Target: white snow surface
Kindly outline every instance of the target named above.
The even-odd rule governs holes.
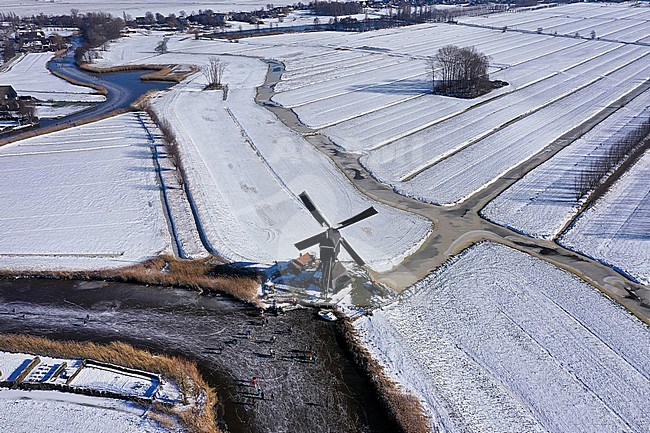
[[[321,131],[346,150],[363,154],[362,162],[374,176],[404,195],[439,204],[457,204],[495,181],[506,172],[540,152],[555,140],[599,114],[607,104],[639,87],[648,76],[650,47],[620,43],[607,40],[554,37],[548,34],[505,32],[493,29],[442,24],[423,25],[361,33],[325,32],[247,38],[235,44],[224,41],[196,41],[185,35],[173,36],[168,43],[170,54],[158,56],[153,49],[162,37],[137,35],[118,42],[96,63],[100,66],[127,63],[146,63],[172,61],[202,64],[198,57],[213,54],[277,59],[283,62],[286,70],[275,89],[274,101],[294,110],[305,124]],[[507,81],[509,85],[473,100],[463,100],[428,94],[430,85],[425,72],[425,58],[451,41],[460,46],[474,46],[492,58],[491,78]],[[600,18],[617,17],[622,13],[620,7],[599,6]]]
[[[63,105],[55,104],[44,103],[40,103],[36,105],[36,114],[39,119],[47,119],[58,118],[66,116],[88,109],[92,105],[88,104],[67,104]]]
[[[13,380],[17,377],[30,362],[35,358],[34,355],[30,355],[0,351],[0,382],[4,381]]]
[[[553,34],[571,36],[579,35],[590,39],[593,30],[595,37],[624,42],[646,42],[650,40],[650,8],[645,2],[623,2],[619,4],[606,3],[580,3],[514,13],[504,13],[478,17],[462,17],[458,20],[464,23],[501,28],[505,26],[512,30],[540,31],[545,34]]]
[[[159,385],[160,381],[141,374],[133,373],[129,373],[109,367],[93,365],[85,365],[69,384],[74,387],[106,391],[128,396],[139,397],[152,397],[153,393]]]
[[[30,53],[25,55],[17,61],[13,63],[9,69],[0,73],[0,85],[12,85],[20,96],[27,95],[42,101],[89,102],[101,102],[105,100],[104,96],[98,93],[92,88],[74,85],[50,73],[46,65],[54,56],[54,52],[45,52],[43,53]]]
[[[650,92],[645,92],[607,118],[580,138],[547,161],[526,175],[492,201],[481,211],[482,215],[495,222],[532,236],[548,239],[554,238],[578,211],[586,196],[580,202],[576,198],[576,183],[583,169],[589,166],[590,161],[604,156],[628,131],[634,130],[642,120],[650,117]]]
[[[373,205],[379,210],[379,214],[343,230],[344,236],[373,269],[380,271],[390,269],[418,247],[425,238],[431,227],[427,220],[374,202],[359,193],[335,165],[302,137],[285,126],[270,112],[255,103],[255,88],[263,83],[267,67],[260,59],[231,55],[220,58],[227,64],[224,79],[229,88],[227,100],[223,101],[221,91],[201,91],[206,82],[202,75],[197,75],[156,98],[153,105],[160,117],[170,121],[178,139],[189,186],[205,233],[213,248],[221,255],[232,260],[268,263],[296,257],[298,253],[293,243],[323,231],[296,196],[306,190],[317,206],[331,223],[341,221]],[[98,61],[99,66],[127,63],[178,63],[205,66],[213,56],[225,53],[237,54],[242,51],[248,56],[261,55],[257,47],[218,41],[196,41],[190,38],[172,38],[169,42],[170,54],[151,56],[151,46],[155,46],[158,36],[135,35],[113,44],[102,60]],[[294,47],[287,50],[282,46],[272,47],[275,53],[296,51],[302,56],[309,49]]]
[[[617,267],[645,285],[650,283],[650,151],[646,151],[644,155],[600,198],[590,207],[582,213],[568,231],[560,237],[559,242],[566,247],[579,251],[611,266]]]
[[[41,270],[75,270],[112,268],[130,265],[161,253],[172,253],[172,243],[164,213],[147,134],[138,119],[139,113],[128,113],[107,119],[57,132],[15,142],[0,148],[0,183],[3,187],[0,202],[3,213],[0,217],[0,269]]]
[[[434,428],[444,432],[529,432],[570,433],[640,432],[649,430],[650,390],[650,329],[620,306],[571,274],[516,250],[486,241],[470,248],[409,290],[399,302],[354,322],[364,343],[385,368],[389,375],[421,400]]]
[[[120,400],[94,397],[50,391],[29,391],[0,389],[0,424],[4,431],[14,433],[31,433],[40,431],[51,433],[85,432],[102,433],[161,433],[170,431],[146,417],[146,409],[139,407],[132,403]]]

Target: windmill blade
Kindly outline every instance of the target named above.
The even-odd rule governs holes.
[[[352,247],[350,246],[344,238],[341,238],[340,241],[341,244],[348,253],[359,266],[363,266],[366,264],[365,263]]]
[[[375,208],[371,206],[371,207],[356,215],[339,223],[337,230],[348,226],[377,214],[379,212]]]
[[[317,244],[321,243],[326,237],[324,232],[319,234],[318,234],[298,242],[294,244],[298,250],[302,251],[303,250]]]
[[[330,225],[324,217],[319,211],[314,204],[311,199],[304,190],[299,196],[302,201],[308,210],[312,215],[321,225],[325,225],[326,227],[330,227]]]

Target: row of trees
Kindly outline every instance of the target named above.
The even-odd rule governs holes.
[[[488,69],[490,60],[488,56],[479,52],[473,47],[461,48],[452,44],[439,49],[435,56],[427,59],[427,71],[431,80],[433,93],[466,98],[472,98],[488,92],[492,89],[492,84],[489,79]]]
[[[637,146],[650,134],[650,119],[644,119],[631,127],[624,128],[615,136],[603,144],[609,146],[605,154],[594,156],[587,166],[582,168],[577,175],[575,179],[574,191],[576,200],[578,201],[602,184],[607,178],[609,173],[622,162],[630,153]]]

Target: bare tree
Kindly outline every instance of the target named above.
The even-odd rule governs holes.
[[[227,64],[215,57],[211,57],[207,66],[203,71],[203,73],[206,78],[208,83],[205,89],[220,89],[224,87],[222,81],[224,72]]]
[[[32,100],[18,100],[19,113],[23,121],[29,124],[33,123],[38,119],[36,115],[36,109]]]
[[[168,38],[163,38],[163,40],[156,46],[155,51],[159,53],[160,54],[165,54],[168,52],[167,41],[168,43]]]

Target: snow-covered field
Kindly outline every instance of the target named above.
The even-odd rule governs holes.
[[[36,114],[39,119],[48,119],[64,117],[87,109],[93,105],[90,104],[73,103],[67,104],[62,104],[58,103],[54,104],[48,103],[39,103],[36,107]]]
[[[136,113],[128,113],[97,122],[16,142],[0,148],[0,183],[3,187],[0,196],[0,206],[3,210],[0,220],[0,269],[58,270],[63,269],[97,269],[127,266],[159,254],[172,252],[171,240],[161,201],[161,191],[157,181],[148,137]]]
[[[643,119],[650,117],[650,92],[645,92],[616,112],[569,146],[525,176],[489,203],[482,212],[488,219],[532,236],[548,239],[554,238],[576,213],[581,203],[576,198],[576,185],[583,168],[588,167],[592,160],[604,157],[608,151],[628,130],[632,130]]]
[[[458,20],[463,23],[500,28],[506,27],[512,30],[540,31],[545,34],[553,34],[571,36],[578,34],[583,37],[591,38],[593,31],[596,38],[625,42],[635,42],[650,43],[650,6],[643,2],[626,2],[621,4],[579,3],[517,13],[504,13],[481,17],[462,17]]]
[[[261,60],[240,56],[220,57],[227,65],[224,80],[229,88],[227,100],[223,101],[220,91],[200,91],[205,85],[204,77],[197,76],[155,99],[154,106],[161,118],[170,120],[180,143],[189,185],[205,232],[213,247],[223,256],[232,260],[268,262],[296,257],[298,253],[293,244],[320,231],[320,227],[296,196],[306,190],[331,223],[341,221],[373,205],[379,210],[379,214],[344,231],[346,238],[368,263],[375,270],[390,269],[421,244],[430,229],[430,224],[422,218],[372,202],[359,193],[327,157],[320,153],[302,137],[285,126],[271,113],[254,103],[255,87],[263,83],[267,67]],[[198,41],[188,38],[175,38],[169,41],[170,54],[151,56],[151,46],[156,43],[157,38],[137,35],[113,45],[99,65],[146,62],[206,65],[211,55],[244,52],[248,57],[270,47],[223,42]],[[309,48],[291,47],[302,55]],[[278,52],[289,52],[281,46],[270,48]]]
[[[559,242],[567,247],[581,252],[622,270],[644,284],[650,284],[650,181],[650,151],[646,151],[642,158],[621,177],[608,191],[580,216],[567,232],[560,237]]]
[[[526,254],[495,243],[482,243],[467,250],[411,289],[396,303],[354,322],[369,350],[386,367],[387,373],[420,398],[437,431],[456,432],[595,432],[640,432],[649,430],[650,390],[650,329],[621,307],[587,284],[566,272]]]
[[[27,54],[11,65],[9,69],[0,74],[0,85],[12,85],[20,96],[31,96],[36,99],[42,101],[87,102],[103,102],[106,98],[91,88],[74,85],[50,73],[46,66],[48,62],[54,57],[54,53],[50,52],[43,53],[31,53]]]
[[[108,433],[161,433],[170,431],[146,416],[147,410],[132,403],[119,400],[63,393],[55,391],[35,391],[7,390],[0,390],[0,424],[4,431],[15,433],[31,433],[40,431],[51,433],[85,432]]]
[[[222,54],[279,59],[285,64],[286,71],[275,89],[274,101],[294,110],[306,125],[320,130],[345,149],[363,154],[362,162],[379,180],[392,186],[400,193],[438,204],[454,204],[465,199],[494,181],[505,172],[541,151],[553,141],[597,115],[610,103],[642,86],[650,72],[650,47],[597,40],[578,39],[441,24],[423,25],[356,34],[332,32],[282,35],[245,39],[236,44],[219,41],[195,41],[185,37],[175,37],[170,42],[171,55],[157,57],[152,50],[159,38],[136,36],[114,45],[99,65],[146,62],[162,62],[166,59],[190,62],[192,55]],[[492,78],[506,81],[510,84],[472,101],[430,95],[423,60],[451,40],[461,46],[473,46],[492,57]],[[616,15],[620,9],[603,7],[601,12]]]

